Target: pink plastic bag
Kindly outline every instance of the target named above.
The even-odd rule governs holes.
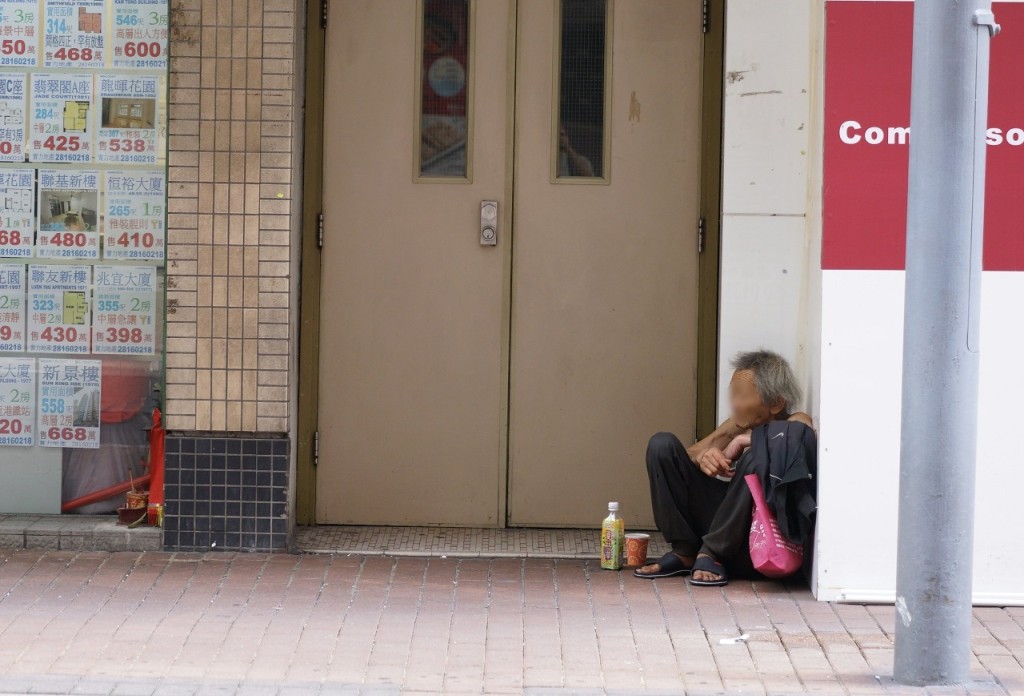
[[[749,474],[744,477],[754,499],[753,517],[749,537],[749,547],[751,559],[755,570],[768,577],[779,578],[789,576],[801,568],[803,561],[803,547],[790,541],[780,532],[776,517],[771,512],[767,504],[759,477],[755,474]]]

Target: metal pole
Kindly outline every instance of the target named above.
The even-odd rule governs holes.
[[[911,126],[905,294],[895,651],[894,676],[898,682],[917,685],[965,682],[969,675],[978,364],[978,327],[984,191],[989,45],[998,28],[992,19],[990,0],[923,0],[914,3]]]

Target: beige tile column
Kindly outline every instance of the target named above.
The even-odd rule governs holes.
[[[295,348],[290,339],[292,301],[290,271],[298,246],[291,246],[299,204],[293,205],[293,189],[298,182],[294,154],[301,141],[292,134],[296,113],[296,37],[302,18],[294,0],[171,0],[171,63],[169,109],[169,179],[166,425],[172,430],[282,432],[289,430],[290,367]]]

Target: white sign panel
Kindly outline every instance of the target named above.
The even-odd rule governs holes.
[[[38,231],[35,254],[41,258],[78,259],[99,259],[99,234],[98,224],[99,172],[90,170],[39,170]]]
[[[112,39],[113,63],[115,68],[139,68],[161,70],[167,69],[168,10],[167,0],[114,0],[114,34]]]
[[[0,258],[30,257],[33,252],[35,217],[34,171],[30,169],[0,169]]]
[[[31,79],[32,109],[30,115],[29,157],[32,162],[86,163],[92,160],[92,138],[94,118],[93,80],[91,75],[69,74],[33,73]]]
[[[60,353],[89,353],[91,316],[88,296],[91,272],[91,266],[53,265],[29,265],[29,280],[28,351],[33,352]]]
[[[27,82],[25,73],[0,73],[0,162],[24,162],[26,158],[26,138],[27,130],[26,109]]]
[[[0,38],[0,67],[36,67],[38,63],[38,15],[39,5],[37,0],[5,0],[0,3],[0,26],[4,27],[3,34]]]
[[[105,0],[45,0],[44,48],[44,67],[79,68],[102,68],[104,64],[105,28]]]
[[[154,355],[155,349],[156,268],[152,266],[105,266],[95,265],[94,279],[93,353]]]
[[[21,352],[25,350],[26,304],[26,270],[24,265],[9,263],[0,264],[0,352]]]
[[[94,360],[39,359],[38,363],[39,379],[38,411],[37,416],[39,445],[49,447],[98,448],[100,443],[101,377],[101,362]]]
[[[18,357],[16,358],[0,358],[0,446],[32,446],[36,445],[35,438],[34,418],[36,408],[35,391],[35,359],[31,358]]]
[[[101,104],[101,122],[97,137],[96,160],[100,162],[142,164],[155,164],[157,160],[157,100],[158,78],[150,75],[100,75],[99,80],[99,97]]]
[[[165,260],[165,226],[166,174],[162,171],[111,171],[106,174],[105,185],[105,215],[103,256],[107,259]]]

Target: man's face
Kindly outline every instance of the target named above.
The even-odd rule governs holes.
[[[733,374],[729,387],[730,405],[734,422],[740,427],[750,429],[772,420],[774,415],[773,410],[777,413],[780,409],[772,409],[765,405],[755,385],[754,372],[750,370],[738,370]]]

